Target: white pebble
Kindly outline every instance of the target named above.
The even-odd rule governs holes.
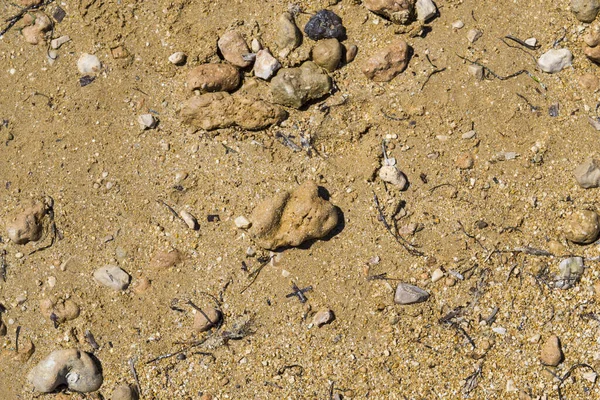
[[[432,282],[436,282],[443,278],[445,274],[444,273],[440,268],[438,268],[432,273],[431,278]]]
[[[463,21],[459,20],[457,20],[451,24],[452,28],[457,29],[461,29],[465,26],[464,25]]]
[[[175,65],[180,65],[184,64],[187,58],[186,54],[183,52],[175,52],[168,57],[169,62],[170,62]]]
[[[321,310],[314,315],[312,323],[318,327],[320,327],[333,321],[335,317],[333,311],[329,310]]]
[[[52,40],[51,43],[51,45],[52,49],[56,49],[60,48],[63,44],[68,42],[71,40],[69,36],[68,35],[64,35],[60,37]]]
[[[470,130],[462,135],[462,139],[471,139],[476,136],[476,131],[474,130]]]
[[[498,334],[502,335],[506,334],[506,328],[502,327],[496,327],[492,328],[492,331]]]
[[[538,60],[538,66],[543,72],[550,73],[556,73],[560,71],[566,67],[570,66],[572,62],[572,53],[567,49],[551,49],[542,55]]]
[[[470,29],[467,34],[467,38],[470,43],[474,43],[484,34],[480,31],[475,29]]]
[[[235,218],[234,222],[237,228],[242,229],[246,229],[250,228],[251,224],[251,223],[246,217],[242,216],[237,216],[239,217]]]
[[[83,53],[79,58],[77,62],[77,66],[80,73],[84,75],[86,74],[90,74],[99,72],[101,68],[101,64],[99,59],[94,55]]]
[[[532,37],[525,40],[524,42],[530,46],[536,46],[537,44],[537,39]]]
[[[157,126],[158,120],[151,114],[141,114],[143,115],[139,115],[137,121],[139,125],[142,130],[155,128]]]
[[[258,53],[262,48],[262,46],[260,42],[255,38],[254,38],[251,43],[251,49],[253,53]]]
[[[47,283],[50,288],[54,288],[57,282],[57,281],[56,277],[52,276],[50,276],[47,281]]]
[[[104,266],[96,270],[93,275],[94,279],[99,283],[105,286],[117,291],[121,290],[125,290],[128,286],[130,281],[130,277],[125,271],[120,268],[116,266]]]
[[[266,80],[270,78],[281,66],[278,60],[274,58],[271,54],[268,49],[264,49],[257,52],[254,67],[254,75],[262,79]]]

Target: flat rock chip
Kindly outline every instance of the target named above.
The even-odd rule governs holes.
[[[39,362],[28,374],[28,381],[33,385],[35,390],[39,392],[46,393],[52,392],[60,386],[66,385],[69,390],[85,393],[98,390],[102,384],[103,380],[101,369],[94,358],[87,353],[74,349],[63,349],[54,351],[44,359]]]
[[[309,61],[304,63],[298,68],[286,68],[279,70],[276,76],[271,80],[270,89],[272,100],[274,103],[295,108],[300,108],[309,101],[318,99],[328,94],[332,88],[331,78],[317,66],[314,62]]]
[[[582,244],[590,244],[597,240],[600,234],[600,218],[596,212],[589,210],[579,210],[575,212],[568,218],[564,227],[564,232],[567,239],[573,243]]]
[[[187,83],[188,89],[193,90],[199,89],[202,92],[230,92],[235,90],[239,87],[241,80],[239,70],[230,64],[222,64],[212,63],[198,66],[189,71],[187,79]]]
[[[544,365],[553,366],[557,366],[563,359],[563,355],[559,338],[555,334],[546,340],[541,349],[541,353],[540,357],[541,361]]]
[[[318,187],[314,181],[307,181],[291,192],[286,191],[264,201],[257,205],[250,218],[252,225],[250,231],[258,245],[266,249],[274,250],[281,247],[298,246],[309,240],[322,238],[331,232],[338,223],[338,211],[336,207],[320,196]]]
[[[394,300],[395,303],[405,305],[423,302],[429,298],[429,293],[422,289],[416,286],[404,283],[399,283],[396,290]]]
[[[106,266],[98,268],[93,275],[95,280],[99,283],[105,286],[117,291],[124,290],[128,287],[130,281],[130,277],[125,271],[120,268],[116,266]]]
[[[415,6],[416,0],[363,0],[363,3],[368,10],[384,17],[397,24],[408,24],[415,19]]]
[[[595,188],[600,186],[600,162],[595,159],[588,159],[583,163],[578,166],[574,171],[574,175],[579,185],[583,188]]]
[[[346,33],[345,27],[343,25],[341,18],[333,12],[328,10],[321,10],[311,17],[305,26],[304,31],[309,38],[316,41],[321,39],[336,38],[340,40],[345,39]]]
[[[380,51],[367,60],[362,69],[363,73],[370,79],[377,82],[386,82],[391,80],[403,71],[407,66],[410,56],[410,48],[405,41],[398,39],[393,43]]]
[[[250,52],[246,42],[241,34],[236,31],[228,31],[219,38],[217,45],[223,56],[228,62],[236,66],[243,68],[250,66],[252,62],[242,57]]]
[[[279,107],[261,100],[254,100],[238,95],[230,95],[224,92],[216,92],[193,97],[183,103],[180,113],[184,123],[192,125],[208,131],[236,126],[249,130],[259,130],[280,122],[287,118],[287,113]]]

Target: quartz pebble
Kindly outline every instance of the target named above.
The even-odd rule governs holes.
[[[444,271],[439,268],[435,270],[434,270],[432,274],[431,275],[431,281],[435,283],[436,282],[443,278],[445,276]]]
[[[593,384],[596,382],[598,375],[596,372],[592,371],[587,371],[583,373],[582,372],[582,377]]]
[[[52,40],[51,41],[51,48],[54,49],[58,49],[64,44],[70,41],[71,40],[69,36],[68,35],[64,35]]]
[[[117,266],[105,266],[99,268],[94,272],[93,276],[96,281],[101,284],[114,290],[119,291],[124,290],[128,287],[130,280],[130,276],[123,270]]]
[[[321,310],[316,313],[313,318],[312,323],[318,327],[322,327],[324,325],[331,323],[335,318],[334,312],[328,309],[327,309],[325,310]]]
[[[97,56],[86,53],[83,53],[79,58],[77,62],[77,66],[79,71],[82,75],[94,74],[99,72],[101,68],[101,63]]]
[[[222,313],[218,310],[212,307],[207,307],[203,309],[202,308],[202,312],[198,311],[196,312],[193,325],[193,329],[197,332],[204,332],[219,324],[222,317]]]
[[[66,385],[69,390],[84,393],[92,392],[98,390],[102,384],[103,380],[102,372],[97,359],[88,353],[73,349],[63,349],[54,351],[35,366],[28,375],[28,380],[37,392],[48,393],[53,391],[61,385]]]
[[[406,189],[408,181],[404,173],[399,170],[396,166],[390,165],[385,165],[380,168],[379,173],[379,177],[385,182],[398,186],[399,189],[402,190]]]
[[[542,346],[540,358],[542,363],[549,366],[556,366],[562,361],[563,357],[561,346],[559,338],[555,334],[554,336],[549,337]]]
[[[555,280],[555,287],[565,290],[570,288],[576,284],[579,281],[583,274],[584,270],[583,257],[571,257],[565,259],[560,262],[559,267],[559,272]]]
[[[451,24],[451,25],[453,29],[461,29],[465,26],[464,25],[463,21],[459,20],[455,21]]]
[[[470,75],[474,77],[478,80],[483,80],[484,76],[484,70],[482,66],[474,64],[472,64],[468,66],[467,70]]]
[[[406,42],[402,39],[398,39],[390,45],[375,54],[366,61],[362,68],[362,72],[370,79],[377,82],[386,82],[390,81],[404,70],[408,64],[410,53],[410,48]]]
[[[268,49],[262,49],[257,52],[253,69],[254,75],[262,79],[267,80],[272,77],[275,72],[281,68],[281,65],[277,59],[273,57]]]
[[[150,114],[141,114],[143,115],[139,115],[137,121],[139,125],[142,130],[151,129],[155,128],[158,124],[158,120],[154,115]]]
[[[340,40],[345,39],[346,33],[345,27],[343,26],[341,18],[333,12],[329,10],[321,10],[312,16],[304,27],[304,31],[309,38],[316,41],[321,39],[336,38]]]
[[[416,0],[416,6],[417,19],[420,21],[426,22],[436,16],[437,12],[437,8],[432,0]]]
[[[239,217],[235,218],[234,222],[237,228],[242,229],[246,229],[250,228],[251,224],[249,220],[246,217],[242,216],[237,216]]]
[[[586,23],[589,23],[594,21],[600,10],[600,0],[571,0],[571,10],[579,21]]]
[[[544,72],[549,73],[556,73],[567,67],[571,65],[572,61],[572,53],[567,49],[551,49],[545,53],[539,58],[537,63],[539,68]]]
[[[250,52],[246,42],[241,33],[234,31],[228,31],[220,37],[217,43],[219,49],[225,60],[234,65],[241,68],[247,68],[252,62],[243,57]]]
[[[423,302],[427,300],[430,296],[428,292],[416,286],[405,283],[399,283],[396,290],[394,300],[395,303],[405,305]]]
[[[183,52],[175,52],[168,57],[169,62],[170,62],[175,65],[182,65],[186,63],[187,58],[186,54]]]
[[[600,162],[595,159],[588,159],[578,166],[574,171],[574,175],[579,185],[583,188],[595,188],[600,186]]]
[[[600,220],[596,212],[589,210],[577,210],[566,221],[564,228],[565,237],[571,242],[579,244],[590,244],[597,240],[600,233]]]

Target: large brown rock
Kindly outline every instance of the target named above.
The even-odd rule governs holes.
[[[260,100],[254,100],[238,95],[233,95],[223,92],[216,92],[193,97],[184,102],[180,112],[183,122],[207,130],[211,130],[236,126],[250,130],[259,130],[282,121],[287,117],[287,113],[279,107]]]
[[[257,206],[250,217],[252,224],[250,231],[258,245],[266,249],[274,250],[281,247],[298,246],[309,240],[322,238],[331,232],[338,223],[338,211],[336,207],[319,195],[318,187],[314,181],[308,181],[292,191],[280,193],[264,201]]]
[[[399,24],[408,24],[414,20],[415,16],[415,6],[416,0],[363,0],[363,3],[367,9],[377,14],[389,19],[393,22]]]
[[[230,92],[236,90],[239,86],[241,81],[238,69],[231,65],[211,63],[198,66],[194,68],[188,73],[187,81],[188,89],[193,90],[199,89],[202,92]]]
[[[410,55],[410,48],[407,43],[400,39],[380,51],[367,60],[363,66],[362,70],[365,75],[370,79],[377,82],[386,82],[391,80],[403,71],[406,67],[408,63]]]
[[[31,241],[37,241],[41,239],[43,232],[43,218],[48,214],[52,207],[52,199],[48,197],[40,201],[37,201],[9,220],[6,229],[10,240],[17,244],[25,244]]]

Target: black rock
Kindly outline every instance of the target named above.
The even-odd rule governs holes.
[[[334,38],[341,40],[345,39],[346,35],[345,27],[343,26],[341,18],[331,11],[327,10],[322,10],[313,15],[304,27],[304,31],[309,38],[316,41],[321,39]]]

